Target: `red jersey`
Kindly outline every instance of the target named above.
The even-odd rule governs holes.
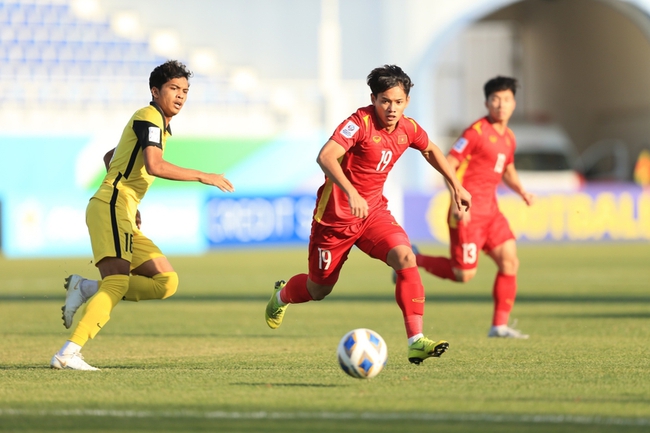
[[[496,189],[502,178],[505,167],[513,162],[516,145],[515,136],[508,127],[503,135],[499,134],[493,127],[488,118],[484,117],[465,130],[463,134],[453,146],[449,153],[461,162],[456,173],[463,186],[472,196],[472,205],[471,212],[472,216],[490,216],[499,211],[496,198]]]
[[[344,174],[363,198],[367,201],[370,213],[378,209],[387,207],[387,200],[383,195],[383,187],[388,174],[399,158],[409,146],[422,151],[428,147],[429,140],[427,134],[413,119],[403,116],[391,134],[383,130],[376,115],[374,105],[359,109],[339,125],[330,139],[344,147],[346,152],[340,162]],[[321,224],[329,226],[344,226],[360,222],[358,218],[351,214],[347,195],[326,176],[325,183],[318,190],[314,219]]]

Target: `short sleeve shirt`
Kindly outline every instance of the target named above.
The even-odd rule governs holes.
[[[116,148],[108,170],[100,187],[93,197],[109,203],[117,197],[130,200],[134,200],[136,204],[140,202],[153,182],[155,177],[148,173],[144,164],[143,149],[149,146],[156,146],[164,152],[167,137],[171,135],[171,131],[165,120],[164,114],[158,105],[153,102],[149,105],[135,112],[125,127],[119,142]]]
[[[379,208],[387,208],[387,201],[383,194],[383,187],[388,175],[395,163],[408,147],[423,151],[428,147],[429,140],[425,131],[411,118],[403,116],[393,131],[389,133],[382,128],[376,115],[374,106],[370,105],[359,109],[337,127],[330,139],[342,146],[346,151],[340,162],[344,174],[368,204],[370,213]],[[359,219],[351,214],[347,196],[342,190],[326,177],[324,185],[318,190],[316,207],[314,217],[317,222],[331,226],[345,226],[359,221]]]
[[[472,196],[472,216],[489,216],[499,211],[496,196],[496,190],[503,176],[505,168],[514,161],[514,154],[516,147],[515,135],[508,127],[503,134],[499,134],[492,126],[488,118],[484,117],[467,128],[453,146],[449,153],[461,162],[456,173],[463,186]]]

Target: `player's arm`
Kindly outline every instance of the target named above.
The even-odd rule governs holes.
[[[193,169],[184,168],[173,164],[163,159],[162,154],[162,149],[156,146],[146,146],[143,150],[144,163],[147,171],[150,175],[170,180],[181,181],[194,181],[209,185],[215,186],[225,192],[234,192],[234,188],[230,181],[225,178],[223,174],[208,173]]]
[[[346,152],[345,148],[333,140],[329,140],[322,148],[317,158],[317,162],[327,177],[347,195],[351,213],[355,216],[361,218],[366,218],[368,215],[368,205],[366,201],[358,192],[345,175],[341,167],[339,160]]]
[[[535,196],[534,194],[528,192],[524,189],[514,165],[514,163],[511,163],[506,166],[502,179],[506,186],[516,193],[521,196],[525,203],[529,206],[534,202]]]
[[[455,170],[458,166],[452,167],[449,161],[435,144],[430,141],[427,147],[422,153],[423,156],[431,166],[439,172],[446,180],[452,196],[452,200],[458,209],[470,210],[471,205],[471,195],[461,184],[455,176]],[[453,156],[452,158],[457,161]]]

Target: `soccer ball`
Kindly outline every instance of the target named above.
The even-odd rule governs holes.
[[[351,331],[344,335],[338,346],[337,352],[339,364],[343,371],[354,378],[367,379],[377,376],[387,362],[387,347],[385,342],[379,334],[369,329],[360,328]]]

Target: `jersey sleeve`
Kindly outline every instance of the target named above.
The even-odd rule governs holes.
[[[510,137],[511,148],[512,150],[508,156],[508,158],[506,162],[506,166],[507,165],[514,163],[514,155],[516,151],[516,140],[514,134],[510,129],[508,133]]]
[[[429,141],[428,135],[424,129],[414,120],[410,118],[406,118],[405,120],[409,121],[412,125],[414,129],[411,138],[409,146],[416,149],[420,151],[424,151],[428,147]]]
[[[454,144],[449,152],[449,155],[454,156],[458,161],[462,161],[466,159],[469,154],[470,156],[479,138],[478,132],[473,128],[468,128],[458,139]]]
[[[161,128],[153,123],[145,120],[134,120],[132,128],[137,138],[137,143],[139,147],[143,149],[149,146],[154,146],[162,149],[162,136],[163,132]]]
[[[358,142],[362,141],[366,128],[365,128],[363,119],[356,113],[354,113],[340,124],[335,130],[330,139],[341,145],[347,151]]]

